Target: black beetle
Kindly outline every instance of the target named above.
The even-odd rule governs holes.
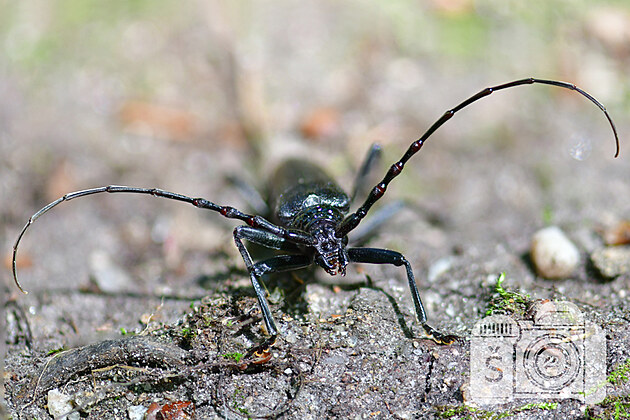
[[[603,105],[588,93],[572,84],[561,81],[527,78],[484,89],[443,114],[420,138],[411,144],[401,159],[392,165],[382,180],[373,188],[364,202],[354,213],[348,214],[352,199],[335,182],[318,167],[308,162],[293,160],[287,162],[280,167],[272,183],[275,200],[275,221],[270,221],[261,216],[244,213],[233,207],[218,205],[203,198],[194,198],[154,188],[139,188],[123,186],[109,186],[89,189],[70,193],[52,202],[30,217],[14,244],[12,266],[15,284],[23,291],[17,279],[16,258],[19,243],[28,228],[37,218],[62,202],[97,193],[137,193],[186,202],[200,208],[215,211],[228,218],[242,220],[246,225],[237,226],[234,230],[234,239],[249,272],[269,337],[259,348],[266,351],[275,340],[278,332],[259,279],[264,274],[307,267],[315,262],[331,275],[345,274],[348,263],[353,262],[404,266],[418,319],[429,337],[440,343],[448,343],[454,340],[454,336],[441,334],[428,325],[426,315],[415,280],[411,265],[401,253],[385,249],[348,247],[348,234],[358,226],[372,207],[384,194],[390,182],[401,173],[407,161],[420,150],[426,140],[458,111],[493,92],[517,86],[537,83],[564,88],[576,91],[594,103],[605,115],[614,133],[616,144],[615,158],[619,153],[619,141],[614,123]],[[253,262],[243,240],[259,244],[265,247],[288,252],[257,263]],[[363,165],[357,179],[361,182],[378,152],[378,147],[373,147]]]

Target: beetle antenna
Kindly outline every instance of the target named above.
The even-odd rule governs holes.
[[[374,187],[365,201],[356,211],[346,217],[336,230],[336,237],[344,237],[351,231],[355,229],[371,208],[384,194],[390,182],[401,173],[406,162],[421,149],[427,139],[438,129],[459,111],[477,101],[497,91],[523,85],[540,84],[550,85],[575,91],[593,102],[606,116],[614,135],[616,147],[615,157],[619,157],[619,138],[615,124],[604,106],[600,102],[587,92],[573,84],[561,81],[531,78],[526,78],[491,87],[486,88],[467,99],[455,107],[447,111],[417,140],[411,144],[400,160],[392,165],[381,182]]]
[[[258,228],[271,232],[284,238],[289,238],[296,243],[303,244],[311,244],[313,241],[313,237],[302,232],[297,232],[293,230],[288,230],[273,224],[262,217],[244,213],[235,208],[228,206],[221,206],[203,198],[195,198],[155,188],[141,188],[124,186],[110,185],[108,186],[100,187],[77,191],[69,193],[50,203],[31,216],[21,231],[13,247],[13,257],[12,262],[13,278],[16,285],[23,293],[27,293],[21,286],[18,280],[17,271],[17,250],[22,238],[29,227],[41,216],[50,210],[63,202],[69,201],[76,198],[101,193],[125,193],[144,194],[188,203],[198,208],[211,210],[219,213],[226,218],[241,220],[251,227]]]

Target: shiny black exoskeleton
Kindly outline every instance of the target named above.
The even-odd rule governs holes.
[[[336,229],[350,209],[350,197],[319,167],[309,162],[301,160],[288,160],[279,167],[272,178],[271,186],[272,191],[270,200],[273,207],[275,219],[280,225],[310,233],[316,240],[315,246],[303,246],[299,248],[306,255],[314,259],[316,263],[327,271],[330,275],[340,274],[344,275],[348,261],[348,254],[345,248],[347,244],[347,237],[340,238],[336,236]]]
[[[527,78],[484,89],[443,114],[420,138],[412,143],[401,159],[392,165],[382,180],[371,191],[363,203],[355,212],[347,215],[358,186],[350,197],[329,177],[318,167],[302,160],[288,161],[280,167],[271,181],[272,199],[275,203],[275,218],[273,222],[261,216],[246,214],[232,207],[218,205],[203,198],[194,198],[154,188],[141,188],[122,186],[106,186],[69,193],[44,207],[32,216],[20,232],[13,248],[13,274],[16,285],[22,290],[17,278],[16,257],[19,244],[28,227],[39,217],[62,202],[97,193],[130,193],[145,194],[185,202],[200,208],[217,212],[225,217],[240,220],[246,224],[234,228],[234,239],[248,270],[270,339],[265,341],[258,349],[267,350],[276,338],[278,331],[265,296],[265,291],[260,282],[261,276],[270,273],[303,268],[315,263],[332,275],[345,274],[347,265],[351,262],[404,266],[418,319],[429,336],[439,343],[451,342],[454,337],[440,334],[429,326],[410,263],[399,252],[376,248],[358,248],[348,247],[348,234],[355,229],[366,216],[371,208],[384,194],[390,182],[401,173],[407,161],[421,149],[427,139],[457,112],[476,101],[496,91],[518,86],[537,83],[573,90],[590,100],[604,113],[614,133],[616,144],[616,157],[619,153],[619,141],[615,126],[604,106],[588,93],[572,84],[559,81]],[[253,242],[269,248],[288,252],[260,262],[254,263],[243,241]],[[361,184],[380,150],[373,146],[359,173],[356,184]]]

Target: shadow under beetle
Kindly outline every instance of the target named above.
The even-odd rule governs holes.
[[[274,223],[258,215],[246,214],[233,207],[218,205],[204,198],[194,198],[154,188],[141,188],[113,185],[72,192],[52,202],[31,216],[19,235],[13,247],[12,271],[15,283],[24,292],[17,279],[16,258],[19,243],[28,228],[36,219],[62,202],[97,193],[128,193],[145,194],[185,202],[200,208],[215,211],[227,218],[239,220],[246,223],[235,228],[233,234],[235,243],[247,267],[269,337],[257,348],[256,353],[260,351],[268,352],[268,348],[275,342],[278,332],[260,280],[264,274],[303,268],[315,263],[331,275],[345,275],[347,265],[351,262],[404,266],[418,319],[429,337],[439,343],[451,343],[456,337],[440,333],[427,324],[427,319],[410,263],[401,253],[385,249],[348,247],[348,234],[356,228],[366,216],[371,208],[384,194],[390,182],[401,173],[407,161],[420,150],[426,140],[458,111],[496,91],[523,85],[542,84],[573,90],[590,100],[604,113],[612,129],[616,144],[615,158],[619,153],[619,139],[614,123],[603,105],[588,93],[572,84],[561,81],[527,78],[487,88],[477,93],[443,114],[420,138],[411,144],[401,159],[392,165],[382,180],[371,191],[363,203],[355,212],[348,214],[352,198],[318,167],[306,161],[291,160],[281,165],[272,181],[275,215]],[[288,253],[254,263],[244,244],[244,240]],[[353,193],[353,197],[379,152],[378,146],[373,146],[359,172]]]

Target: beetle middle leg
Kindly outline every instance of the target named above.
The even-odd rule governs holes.
[[[361,245],[367,241],[384,223],[400,211],[405,206],[402,200],[397,200],[387,204],[373,213],[370,218],[357,228],[354,232],[351,239],[351,243],[356,246]],[[351,201],[354,201],[358,195],[364,194],[367,190],[370,174],[382,157],[382,147],[377,143],[373,143],[363,161],[354,181],[351,197]]]
[[[351,201],[353,201],[359,193],[363,193],[366,188],[366,183],[368,176],[371,171],[380,160],[382,156],[382,148],[378,143],[374,143],[368,152],[355,178],[351,196]]]
[[[444,334],[439,332],[427,324],[427,320],[426,313],[417,286],[411,265],[403,255],[399,252],[385,249],[375,248],[348,248],[349,261],[359,263],[384,264],[389,264],[397,266],[405,266],[409,285],[417,316],[419,321],[430,339],[439,344],[450,344],[457,340],[458,336]]]

